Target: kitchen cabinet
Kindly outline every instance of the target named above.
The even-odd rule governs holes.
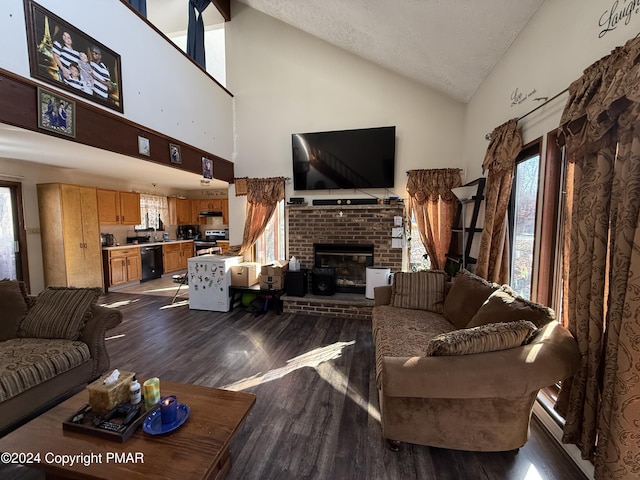
[[[228,225],[228,198],[219,198],[217,199],[208,199],[194,200],[193,210],[196,214],[197,219],[196,224],[205,225],[206,223],[206,217],[199,217],[198,214],[202,211],[222,211],[222,222],[224,225]]]
[[[114,286],[136,281],[142,278],[140,247],[131,247],[131,248],[108,250],[103,251],[103,259],[105,275],[105,286]]]
[[[136,192],[124,192],[112,190],[97,189],[98,209],[99,221],[100,225],[139,225],[141,222],[140,199],[140,194]]]
[[[163,259],[164,273],[168,273],[187,269],[188,264],[187,259],[194,256],[194,242],[190,242],[181,242],[166,244],[163,245]]]
[[[196,223],[192,217],[191,204],[189,200],[175,197],[170,197],[167,199],[169,211],[169,223],[172,225],[188,225]]]
[[[103,287],[102,252],[98,214],[96,188],[66,184],[53,183],[37,185],[45,286]]]

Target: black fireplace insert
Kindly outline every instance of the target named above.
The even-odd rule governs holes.
[[[332,267],[335,272],[335,292],[352,293],[360,293],[364,294],[366,290],[366,268],[373,265],[374,244],[314,244],[314,258],[316,267]]]

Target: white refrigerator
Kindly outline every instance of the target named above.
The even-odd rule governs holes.
[[[189,309],[226,312],[230,310],[229,286],[231,281],[231,266],[241,262],[242,256],[225,256],[211,254],[192,257],[188,261]]]

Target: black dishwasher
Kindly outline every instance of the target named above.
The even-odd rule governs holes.
[[[156,245],[154,246],[149,246],[141,247],[142,278],[141,282],[149,281],[150,280],[160,278],[163,272],[163,264],[162,245]]]

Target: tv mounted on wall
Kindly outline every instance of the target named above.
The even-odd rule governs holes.
[[[294,190],[360,189],[365,188],[394,188],[395,148],[395,126],[360,129],[292,134],[293,178]]]

